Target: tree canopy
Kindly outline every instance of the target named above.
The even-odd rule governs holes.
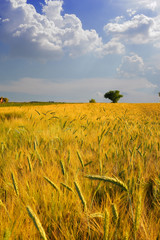
[[[89,103],[96,103],[96,100],[95,99],[91,99],[90,101],[89,99]]]
[[[120,94],[120,91],[116,90],[115,91],[111,91],[107,92],[104,94],[104,98],[106,98],[110,99],[113,103],[118,103],[116,102],[120,101],[118,100],[124,96]]]
[[[6,103],[10,100],[8,98],[0,97],[0,102],[2,103]]]

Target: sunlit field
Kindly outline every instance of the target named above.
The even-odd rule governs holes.
[[[105,104],[92,103],[88,104],[63,104],[44,106],[0,107],[0,239],[28,240],[51,239],[79,240],[92,239],[114,240],[133,239],[156,240],[160,239],[160,104]]]

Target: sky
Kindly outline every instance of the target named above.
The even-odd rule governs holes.
[[[160,0],[154,0],[62,0],[0,0],[0,96],[7,97],[11,101],[45,101],[68,102],[88,102],[92,98],[99,102],[111,102],[103,97],[107,91],[114,90],[119,90],[124,97],[119,102],[136,103],[159,102],[158,92],[160,92]]]

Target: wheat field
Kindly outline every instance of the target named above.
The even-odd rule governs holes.
[[[160,240],[160,104],[127,104],[119,103],[115,104],[92,103],[88,104],[55,104],[46,106],[0,107],[0,231],[0,239],[28,240],[47,239],[83,240],[88,239],[119,240],[128,239]]]

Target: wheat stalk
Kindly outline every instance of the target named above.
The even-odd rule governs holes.
[[[88,163],[84,164],[84,168],[85,167],[89,165],[92,164],[93,161],[89,161]]]
[[[137,204],[136,208],[135,217],[134,226],[135,236],[135,240],[136,238],[136,234],[139,227],[140,220],[141,210],[141,196],[138,196]]]
[[[63,183],[60,184],[67,189],[72,192],[74,192],[72,188],[67,185]]]
[[[82,168],[84,168],[84,164],[81,156],[79,152],[77,150],[77,155],[79,159],[82,166]]]
[[[79,197],[81,201],[84,208],[85,210],[86,208],[86,202],[81,191],[79,186],[77,182],[74,182],[75,187]]]
[[[29,156],[27,156],[28,163],[30,172],[32,172],[32,166]]]
[[[43,162],[41,157],[37,149],[36,150],[37,155],[39,162],[40,166],[43,166]]]
[[[60,163],[62,174],[65,175],[65,169],[64,164],[62,160],[60,160]]]
[[[77,182],[74,182],[75,187],[79,197],[82,203],[83,207],[83,209],[86,213],[86,215],[88,227],[89,240],[91,239],[91,234],[89,221],[88,217],[87,208],[86,202],[80,188]]]
[[[118,215],[117,208],[115,204],[112,204],[111,207],[112,207],[113,221],[113,222],[115,225],[116,226],[114,234],[114,240],[117,240],[117,236],[118,224],[118,217],[119,219]]]
[[[11,239],[10,236],[11,238],[12,230],[11,232],[9,228],[8,228],[6,229],[5,230],[3,236],[3,240],[7,240]]]
[[[40,114],[41,113],[37,110],[34,110],[38,113],[39,116]]]
[[[92,175],[86,175],[85,177],[90,179],[93,180],[98,180],[111,183],[116,185],[120,187],[125,191],[128,192],[128,189],[125,183],[124,183],[120,180],[116,178],[106,177],[107,176]]]
[[[71,158],[70,148],[68,151],[68,159],[67,160],[69,164],[70,162],[70,156]]]
[[[14,188],[17,196],[19,196],[19,192],[17,183],[13,172],[12,171],[11,175]]]
[[[111,206],[112,208],[113,220],[115,224],[118,220],[118,214],[117,209],[115,204],[113,204]]]
[[[128,240],[129,238],[128,232],[126,232],[124,239],[124,240]]]
[[[60,195],[60,191],[59,188],[55,185],[57,184],[55,184],[48,178],[44,176],[44,179],[57,191]]]
[[[104,214],[103,214],[99,212],[91,214],[88,216],[91,218],[103,218],[104,220]]]
[[[29,215],[33,221],[35,226],[39,232],[41,236],[44,240],[47,240],[47,238],[44,230],[39,219],[30,207],[31,206],[27,206],[26,208],[28,212]]]
[[[9,213],[6,207],[0,198],[0,206],[2,206],[7,214],[10,220],[11,220]]]
[[[109,211],[108,213],[107,209],[105,209],[105,213],[104,224],[104,238],[102,239],[106,240],[110,239],[108,238],[109,236],[108,237],[109,233]]]

